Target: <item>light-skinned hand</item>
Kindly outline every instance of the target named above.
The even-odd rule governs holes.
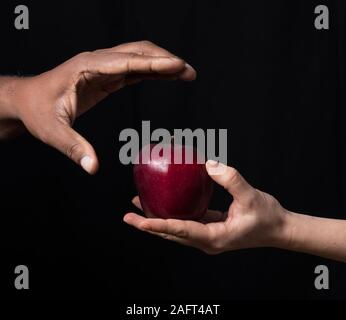
[[[201,221],[191,221],[172,219],[149,218],[133,213],[129,213],[124,216],[124,221],[129,224],[139,229],[182,244],[198,248],[209,254],[216,254],[224,251],[265,246],[275,246],[283,237],[286,232],[284,229],[286,212],[275,198],[268,194],[260,191],[248,184],[238,171],[233,168],[214,161],[207,161],[206,166],[208,173],[222,172],[222,174],[210,175],[213,180],[225,188],[229,194],[233,196],[233,201],[229,207],[228,212],[224,213],[217,211],[209,210]],[[133,204],[140,209],[142,209],[138,195],[133,200]]]

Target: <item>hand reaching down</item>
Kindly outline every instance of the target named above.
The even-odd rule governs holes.
[[[14,135],[16,130],[24,127],[37,138],[61,151],[91,174],[97,172],[98,162],[96,154],[92,146],[81,136],[71,128],[76,118],[88,110],[110,94],[126,86],[148,79],[181,80],[189,81],[195,79],[196,73],[194,69],[178,57],[148,41],[141,41],[121,45],[107,49],[81,53],[55,68],[37,76],[24,78],[12,77],[0,77],[0,138],[6,138]]]

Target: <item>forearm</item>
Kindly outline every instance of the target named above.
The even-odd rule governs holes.
[[[286,224],[285,231],[281,240],[278,245],[279,248],[311,254],[335,260],[346,262],[346,220],[342,220],[322,218],[305,215],[292,212],[287,212],[286,217]]]
[[[0,77],[0,118],[1,120],[5,119],[7,120],[16,118],[16,113],[15,108],[16,110],[15,101],[16,87],[19,80],[21,79],[17,77]]]
[[[17,86],[21,78],[15,77],[0,77],[0,140],[8,138],[13,136],[19,133],[23,128],[23,127],[17,115],[17,104],[16,100],[17,90]]]

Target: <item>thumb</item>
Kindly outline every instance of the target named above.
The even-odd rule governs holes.
[[[76,163],[81,166],[84,170],[90,174],[96,173],[98,169],[98,160],[95,152],[93,148],[88,141],[79,134],[68,125],[60,124],[57,125],[49,136],[47,143],[61,152],[67,156]]]
[[[241,175],[235,168],[229,167],[221,163],[214,160],[208,160],[206,164],[206,168],[208,173],[213,180],[217,183],[222,186],[236,199],[242,202],[249,200],[253,197],[255,190]]]

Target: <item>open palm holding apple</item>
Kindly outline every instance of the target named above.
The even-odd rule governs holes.
[[[174,219],[162,219],[151,217],[147,218],[134,213],[129,213],[125,215],[124,220],[127,223],[139,229],[185,245],[193,246],[209,254],[215,254],[231,250],[256,247],[274,247],[284,239],[288,239],[285,220],[287,212],[274,197],[258,190],[249,185],[241,175],[233,168],[224,165],[224,164],[209,160],[206,164],[207,172],[214,181],[222,186],[234,197],[227,213],[212,210],[208,210],[204,216],[198,221]],[[140,209],[142,209],[141,203],[138,196],[133,199],[133,204]],[[222,174],[214,174],[216,166],[221,170]]]

